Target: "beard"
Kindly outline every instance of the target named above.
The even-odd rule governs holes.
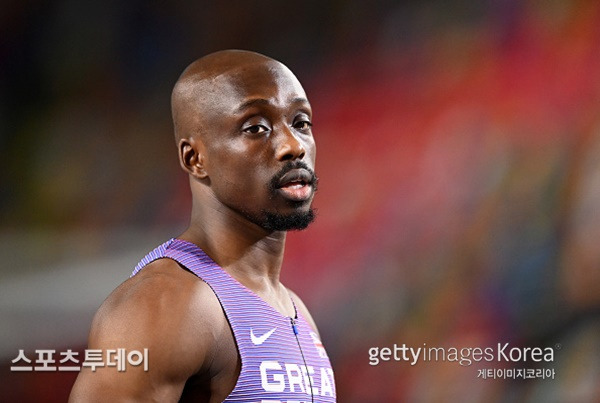
[[[265,230],[274,231],[302,230],[308,227],[314,220],[316,216],[316,210],[312,208],[304,211],[301,211],[306,202],[288,201],[295,211],[291,213],[286,214],[264,210],[261,211],[260,217],[256,217],[246,214],[246,217],[256,224],[260,226]],[[272,179],[268,184],[269,196],[270,199],[277,197],[277,185],[282,177],[288,172],[293,169],[306,169],[310,173],[312,177],[308,185],[312,186],[315,193],[317,190],[317,185],[318,179],[314,172],[302,161],[297,161],[293,162],[289,161]]]
[[[296,212],[286,215],[277,213],[273,213],[264,211],[262,223],[258,224],[263,228],[267,230],[274,231],[302,230],[308,227],[315,219],[315,210],[311,207],[308,211]]]

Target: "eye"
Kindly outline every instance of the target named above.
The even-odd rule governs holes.
[[[263,125],[252,125],[243,129],[244,132],[252,134],[261,134],[267,132],[269,129]]]
[[[306,120],[302,120],[295,122],[293,126],[295,129],[303,131],[307,131],[312,127],[312,123],[310,121]]]

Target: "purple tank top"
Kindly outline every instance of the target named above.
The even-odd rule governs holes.
[[[209,285],[218,298],[233,332],[241,360],[241,369],[237,383],[225,402],[297,403],[308,402],[336,402],[336,396],[333,370],[323,345],[302,314],[296,311],[296,319],[282,315],[254,293],[237,281],[221,268],[196,245],[179,239],[171,239],[155,249],[142,259],[133,272],[132,276],[139,272],[143,267],[157,259],[170,258],[194,273]]]

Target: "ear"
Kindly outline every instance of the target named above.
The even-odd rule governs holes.
[[[204,162],[204,147],[201,141],[194,138],[184,139],[180,139],[178,147],[180,165],[184,170],[197,179],[204,179],[208,177],[208,174],[205,169]]]

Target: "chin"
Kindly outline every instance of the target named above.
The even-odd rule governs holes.
[[[302,230],[308,227],[314,220],[316,215],[314,209],[309,208],[303,211],[299,211],[297,210],[291,213],[285,214],[279,213],[263,212],[263,220],[259,225],[265,229],[273,231],[279,231]]]

